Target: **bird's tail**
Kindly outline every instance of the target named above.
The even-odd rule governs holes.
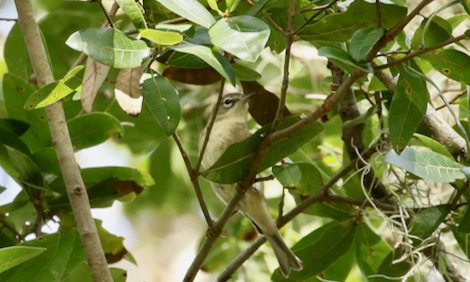
[[[279,263],[280,268],[281,272],[284,277],[288,277],[291,269],[297,270],[301,270],[303,268],[302,264],[300,260],[288,247],[284,242],[280,235],[277,231],[273,234],[265,234],[266,238],[272,247],[273,250]]]

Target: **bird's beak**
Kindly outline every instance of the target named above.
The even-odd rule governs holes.
[[[256,94],[255,92],[251,92],[253,93],[246,94],[239,100],[241,101],[239,102],[246,103],[250,100],[252,96]]]

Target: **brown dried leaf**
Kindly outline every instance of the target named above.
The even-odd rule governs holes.
[[[143,67],[136,67],[138,68],[127,69],[123,69],[118,73],[117,80],[115,86],[115,96],[117,101],[119,105],[127,114],[135,116],[141,112],[143,99],[140,89],[140,80],[143,74]]]
[[[273,121],[275,117],[279,101],[279,98],[275,94],[268,91],[261,85],[255,81],[241,81],[242,87],[245,94],[255,93],[255,95],[251,96],[249,103],[249,111],[253,118],[257,123],[261,125],[265,125]],[[283,116],[284,117],[292,115],[286,106],[284,109]]]
[[[93,106],[94,100],[100,88],[108,75],[110,68],[109,66],[100,63],[90,58],[87,59],[86,67],[83,79],[81,95],[81,103],[83,108],[85,112],[91,112]]]
[[[162,74],[164,77],[172,80],[189,84],[198,85],[205,85],[212,84],[221,80],[222,77],[217,71],[210,67],[198,68],[184,68],[169,66],[167,66]]]

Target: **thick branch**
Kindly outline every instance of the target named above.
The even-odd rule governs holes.
[[[75,160],[73,148],[69,134],[62,104],[59,102],[47,107],[46,112],[54,147],[56,151],[74,216],[83,246],[90,266],[94,281],[112,281],[112,279],[98,235],[96,227],[90,211],[90,206],[86,189],[80,174],[80,170]],[[38,26],[34,18],[33,14],[31,1],[23,0],[15,0],[19,18],[19,22],[33,67],[38,80],[39,86],[44,86],[55,81],[50,67],[45,49],[40,35]]]
[[[364,122],[353,125],[346,125],[347,122],[354,120],[360,117],[360,113],[357,105],[356,96],[350,88],[345,97],[339,102],[339,114],[343,122],[342,133],[342,137],[347,154],[350,159],[356,158],[357,154],[361,154],[365,149],[363,138],[363,134],[365,126]],[[363,176],[363,183],[367,190],[370,191],[371,196],[376,199],[386,199],[390,195],[385,187],[377,178],[373,170],[369,170],[369,172]],[[333,82],[335,85],[339,85],[343,82],[344,76],[344,72],[337,66],[329,62],[328,66],[332,72]],[[366,165],[366,164],[359,162],[357,168],[358,171]]]

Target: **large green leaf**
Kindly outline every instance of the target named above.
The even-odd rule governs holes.
[[[100,112],[95,112],[77,116],[69,120],[68,123],[71,139],[75,149],[77,150],[93,146],[101,143],[112,137],[119,137],[124,134],[124,130],[118,119],[108,113]]]
[[[196,0],[156,0],[168,9],[178,15],[182,16],[190,21],[200,25],[208,29],[215,21],[214,17],[210,13],[205,7]]]
[[[96,168],[90,168],[82,169],[81,172],[90,199],[90,203],[93,208],[109,207],[116,200],[128,200],[133,198],[147,187],[152,186],[154,182],[151,176],[136,169],[125,167],[98,167]],[[63,180],[60,176],[50,184],[52,189],[62,196],[55,198],[51,196],[47,200],[48,207],[52,210],[63,210],[70,211],[70,203],[67,196]]]
[[[385,29],[381,27],[377,27],[373,28],[366,28],[357,30],[353,35],[351,39],[350,46],[350,52],[353,59],[357,61],[361,61],[372,49],[385,33]]]
[[[408,143],[416,130],[420,124],[423,117],[426,111],[427,104],[429,100],[429,95],[425,81],[411,74],[404,69],[401,69],[399,78],[397,83],[397,87],[391,103],[389,118],[388,122],[392,145],[397,152],[401,151]]]
[[[387,153],[384,160],[388,163],[399,167],[423,179],[435,182],[453,182],[457,179],[464,179],[465,175],[462,171],[463,165],[459,164],[448,157],[429,150],[420,149],[416,150],[410,147],[406,147],[399,156],[392,150]]]
[[[458,227],[457,231],[461,232],[470,233],[470,209],[468,206],[466,210],[466,211],[459,224]]]
[[[247,139],[241,142],[231,145],[224,153],[215,164],[203,173],[206,178],[212,181],[220,183],[235,183],[241,180],[246,174],[255,156],[263,136],[270,126],[268,124]],[[286,139],[281,140],[271,146],[268,150],[258,170],[259,171],[265,170],[296,151],[303,145],[317,135],[323,130],[323,126],[319,123],[315,123],[301,130],[291,137]],[[293,124],[298,121],[298,117],[288,117],[282,121],[279,130]]]
[[[298,192],[307,195],[311,194],[319,188],[323,184],[323,180],[320,172],[317,167],[310,163],[302,162],[297,163],[289,164],[284,164],[281,166],[273,166],[272,171],[277,180],[285,187],[292,188],[296,188]]]
[[[415,32],[412,39],[411,46],[413,49],[426,48],[451,38],[452,34],[452,28],[449,23],[444,19],[438,16],[432,16],[434,17],[423,20],[419,28]]]
[[[449,213],[451,209],[450,205],[439,205],[425,208],[418,212],[416,216],[411,223],[409,229],[409,233],[414,243],[417,244],[423,240],[429,237],[438,227],[444,220]]]
[[[360,223],[357,229],[356,236],[354,239],[354,243],[355,255],[357,263],[362,273],[367,276],[376,274],[380,268],[381,264],[391,251],[392,249],[388,243],[381,237],[373,232],[365,223]]]
[[[431,63],[434,68],[446,76],[452,79],[463,83],[470,86],[470,72],[468,71],[470,68],[470,56],[460,51],[453,49],[442,49],[420,56]]]
[[[29,152],[24,152],[17,149],[13,147],[0,145],[0,165],[7,171],[9,175],[19,183],[24,189],[31,188],[40,188],[44,185],[42,176],[40,171],[37,165],[31,158]]]
[[[147,27],[145,20],[140,8],[139,9],[138,2],[137,2],[133,0],[117,0],[118,5],[131,20],[135,27],[139,29],[146,29]]]
[[[465,254],[468,259],[470,259],[470,243],[469,245],[470,239],[470,233],[466,233],[460,232],[455,226],[452,230],[454,236],[463,253]]]
[[[0,273],[1,273],[24,262],[33,258],[39,255],[44,252],[47,248],[40,247],[18,246],[13,246],[0,249]]]
[[[17,22],[11,29],[5,42],[4,49],[4,55],[5,61],[8,67],[8,73],[16,76],[26,81],[33,72],[32,66],[29,57],[24,41],[22,33],[20,27]]]
[[[298,272],[291,272],[288,279],[281,276],[279,270],[275,271],[272,277],[272,281],[305,281],[310,278],[314,277],[326,269],[346,253],[348,252],[352,244],[357,228],[352,220],[348,220],[343,222],[331,222],[315,230],[301,239],[292,249],[295,253],[303,262],[303,269]]]
[[[243,15],[230,18],[223,18],[216,22],[209,30],[209,35],[214,45],[240,58],[249,62],[254,62],[258,59],[266,44],[270,34],[269,26],[262,21],[254,17]]]
[[[48,249],[39,255],[11,269],[0,274],[0,281],[8,281],[15,282],[26,281],[44,282],[57,281],[63,281],[74,278],[69,276],[79,264],[86,264],[86,258],[83,252],[83,248],[80,241],[79,234],[76,232],[59,233],[42,236],[35,240],[24,242],[22,246]],[[74,281],[92,281],[91,277],[91,273],[87,265],[82,270],[80,277],[86,280],[71,280]]]
[[[181,110],[178,93],[171,83],[169,83],[163,76],[154,76],[144,81],[142,88],[142,92],[144,96],[144,101],[149,108],[153,116],[163,129],[168,136],[172,135],[178,126],[181,116]]]
[[[363,70],[365,72],[371,72],[372,68],[366,63],[360,63],[354,60],[347,52],[340,48],[335,46],[323,46],[318,51],[318,55],[327,57],[330,60],[344,70],[350,73],[357,69]]]
[[[353,34],[358,30],[362,28],[373,28],[377,27],[377,20],[378,18],[376,14],[377,8],[375,3],[369,3],[362,0],[355,0],[344,13],[337,13],[326,16],[322,19],[308,26],[300,32],[301,39],[312,41],[325,41],[344,42],[350,39]],[[402,18],[406,16],[407,12],[407,8],[394,5],[380,3],[379,6],[381,14],[380,18],[382,21],[380,25],[387,30],[399,22]]]
[[[84,73],[84,66],[78,66],[72,70],[62,79],[56,83],[49,84],[40,89],[34,93],[26,100],[25,105],[25,109],[36,109],[40,108],[45,107],[58,101],[66,97],[67,96],[75,93],[81,89],[83,73]]]
[[[195,55],[201,59],[213,68],[232,84],[235,85],[235,77],[233,69],[227,59],[223,57],[220,53],[214,51],[210,48],[206,46],[193,44],[194,43],[184,42],[183,43],[169,47],[172,49],[179,52],[184,53]]]
[[[396,249],[390,252],[386,258],[381,263],[378,271],[373,277],[370,281],[375,282],[390,282],[392,277],[393,280],[399,280],[404,275],[408,273],[412,266],[408,260],[401,260],[398,262],[393,262],[400,258],[403,254],[400,249]]]
[[[147,46],[144,41],[130,38],[120,31],[116,29],[106,28],[88,28],[88,29],[77,31],[70,36],[66,42],[67,45],[73,49],[83,52],[97,61],[103,64],[111,66],[118,69],[133,68],[140,66],[143,59],[149,56],[150,50]]]
[[[28,146],[31,151],[34,151],[44,146],[49,146],[51,142],[51,138],[48,123],[47,125],[44,109],[40,109],[28,111],[25,111],[24,107],[25,103],[29,96],[33,94],[35,90],[33,86],[26,81],[16,76],[9,73],[6,73],[3,78],[3,93],[5,106],[9,117],[28,123],[30,125],[28,130],[20,137]]]

